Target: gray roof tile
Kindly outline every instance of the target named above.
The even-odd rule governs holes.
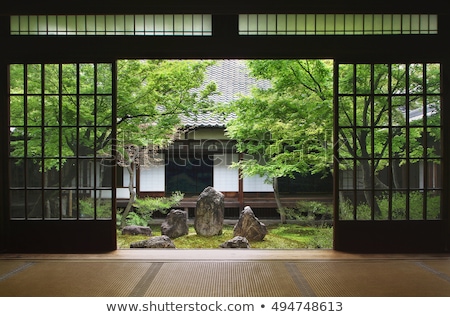
[[[246,65],[246,61],[240,60],[218,60],[216,64],[209,67],[206,72],[206,77],[205,84],[199,89],[201,89],[209,83],[211,82],[215,82],[217,86],[217,93],[210,97],[213,102],[220,103],[229,103],[239,98],[240,95],[250,95],[252,88],[256,87],[266,89],[270,87],[270,80],[259,80],[254,78],[249,75],[249,70]],[[183,125],[187,127],[224,127],[226,122],[231,117],[225,118],[218,115],[210,113],[201,113],[194,117],[183,117],[182,120]]]

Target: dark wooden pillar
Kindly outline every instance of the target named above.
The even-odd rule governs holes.
[[[9,133],[8,126],[8,120],[9,116],[8,111],[8,67],[7,54],[8,50],[6,42],[9,36],[9,17],[0,16],[0,44],[2,48],[0,51],[0,130],[0,148],[2,149],[0,152],[0,214],[0,252],[3,252],[7,247],[8,230],[7,227],[9,215],[9,204],[8,185],[9,181],[8,164]]]

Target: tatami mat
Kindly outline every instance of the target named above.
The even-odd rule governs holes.
[[[0,296],[50,296],[54,297],[61,296],[85,296],[89,297],[104,296],[128,296],[137,283],[141,280],[151,264],[147,263],[103,263],[81,262],[41,262],[35,264],[24,270],[0,282]]]
[[[286,268],[282,263],[270,262],[204,262],[200,263],[190,262],[184,263],[167,263],[163,265],[159,273],[149,287],[144,296],[173,296],[178,297],[182,296],[199,297],[210,296],[214,297],[218,296],[223,297],[233,296],[240,297],[251,297],[270,296],[274,297],[285,296],[302,296],[294,281]]]
[[[359,261],[357,262],[339,262],[297,263],[297,266],[313,289],[316,296],[324,297],[333,296],[429,296],[450,296],[450,282],[441,278],[438,274],[425,270],[415,262],[405,261],[371,262]]]
[[[439,275],[443,278],[446,279],[446,277],[450,278],[450,259],[446,261],[441,260],[439,261],[430,260],[420,261],[419,263],[423,265],[431,271]]]
[[[19,261],[0,261],[0,279],[5,279],[9,276],[17,272],[26,268],[31,265],[33,264],[29,262]]]
[[[450,297],[450,257],[443,255],[421,257],[417,255],[376,255],[347,255],[326,252],[297,255],[289,258],[288,253],[259,252],[252,258],[250,253],[229,252],[230,258],[226,260],[226,253],[221,253],[219,258],[215,258],[216,252],[204,252],[202,260],[175,258],[176,253],[168,252],[165,261],[163,252],[156,253],[148,252],[138,253],[118,253],[98,255],[0,255],[0,296],[83,297],[207,297],[296,297],[413,296],[420,296]],[[133,255],[127,259],[126,254]]]

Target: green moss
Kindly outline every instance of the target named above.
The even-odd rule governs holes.
[[[256,249],[303,249],[332,248],[332,228],[311,227],[292,224],[267,225],[268,233],[263,241],[250,241],[251,248]],[[197,235],[193,226],[190,226],[188,235],[173,239],[176,248],[181,249],[217,249],[224,242],[233,238],[233,226],[229,225],[224,225],[222,235],[208,237]],[[131,242],[148,239],[148,236],[123,236],[119,231],[117,234],[118,248],[128,248]],[[161,235],[160,226],[152,226],[153,236]]]

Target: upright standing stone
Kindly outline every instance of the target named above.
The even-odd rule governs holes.
[[[240,215],[239,219],[234,228],[234,236],[239,236],[246,237],[250,241],[262,241],[268,232],[266,226],[261,222],[259,220],[254,214],[253,210],[248,206],[246,206]]]
[[[198,235],[207,236],[221,235],[222,233],[224,217],[224,195],[220,192],[209,186],[199,195],[196,205],[195,214],[194,227]]]

